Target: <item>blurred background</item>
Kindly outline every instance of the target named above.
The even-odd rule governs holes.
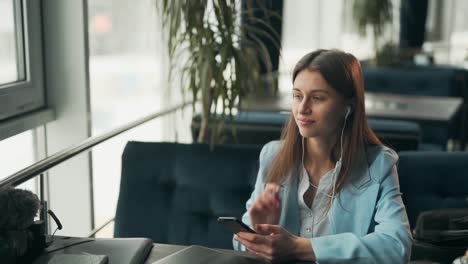
[[[46,107],[54,109],[54,117],[39,124],[14,120],[25,116],[8,116],[1,121],[2,136],[0,143],[0,180],[40,160],[90,137],[97,136],[149,114],[180,103],[183,99],[176,86],[168,93],[168,59],[161,19],[156,7],[156,1],[148,0],[133,1],[121,0],[54,1],[50,0],[38,1],[43,11],[36,15],[43,21],[37,33],[40,37],[42,65],[37,69],[31,66],[36,53],[29,48],[38,45],[28,33],[28,16],[18,16],[29,1],[0,0],[0,98],[7,95],[14,85],[30,81],[32,70],[43,74],[43,92],[47,99]],[[417,122],[424,135],[418,134],[419,146],[446,151],[463,148],[465,114],[463,112],[467,92],[468,46],[468,0],[393,0],[389,1],[303,0],[273,0],[274,8],[281,16],[281,22],[275,26],[280,35],[282,49],[276,67],[279,94],[288,93],[291,88],[291,71],[298,59],[308,52],[321,48],[337,48],[354,54],[363,65],[367,91],[409,95],[436,96],[459,98],[449,115],[452,121],[444,123],[443,132],[432,123]],[[127,140],[194,142],[190,127],[193,115],[191,109],[187,108],[147,123],[120,135],[62,164],[48,172],[46,193],[50,205],[63,220],[68,235],[82,236],[114,217],[119,193],[122,151]],[[38,180],[34,179],[21,185],[36,192]],[[111,225],[97,235],[103,237],[113,237],[113,229]],[[411,91],[406,86],[415,84],[430,88]],[[396,88],[394,83],[398,80],[410,82]],[[439,90],[434,93],[431,87],[435,82]],[[76,215],[84,215],[85,221],[76,219]],[[425,112],[435,111],[428,107]]]

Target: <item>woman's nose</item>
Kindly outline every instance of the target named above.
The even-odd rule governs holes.
[[[309,114],[311,112],[311,108],[308,102],[308,100],[304,99],[303,99],[300,104],[299,107],[299,113],[302,114]]]

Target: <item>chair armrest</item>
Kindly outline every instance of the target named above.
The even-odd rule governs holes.
[[[114,217],[110,219],[105,222],[104,224],[97,228],[91,231],[88,236],[90,238],[95,237],[96,233],[97,233],[103,229],[111,223],[114,222],[115,218],[116,217]]]

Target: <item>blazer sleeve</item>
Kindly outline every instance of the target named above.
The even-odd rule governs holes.
[[[263,193],[265,185],[265,179],[268,167],[277,152],[277,148],[279,147],[280,141],[273,141],[268,143],[262,148],[259,159],[259,169],[254,189],[250,197],[246,203],[246,211],[242,217],[242,221],[250,227],[252,228],[252,226],[249,215],[249,210],[257,198],[259,196]],[[238,250],[246,251],[246,248],[240,243],[233,238],[233,249]]]
[[[392,150],[384,150],[376,159],[376,169],[380,170],[379,189],[379,194],[375,209],[374,220],[375,226],[373,232],[361,237],[351,233],[343,233],[322,237],[312,238],[311,243],[318,262],[324,262],[328,263],[339,262],[344,260],[353,261],[357,261],[360,263],[406,263],[409,261],[412,242],[412,238],[410,230],[409,223],[399,188],[398,176],[396,166],[397,156]]]

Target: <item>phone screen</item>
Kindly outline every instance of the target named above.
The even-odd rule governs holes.
[[[242,232],[257,233],[240,220],[234,217],[219,217],[218,220],[218,222],[224,224],[230,231],[234,233]]]

